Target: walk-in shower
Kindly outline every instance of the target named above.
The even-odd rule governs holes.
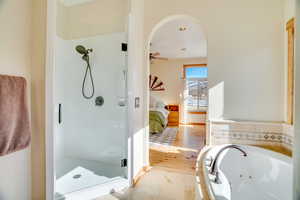
[[[127,63],[127,52],[122,49],[122,44],[127,42],[126,21],[128,14],[126,8],[128,2],[123,0],[95,0],[78,4],[64,4],[65,1],[57,0],[57,36],[55,41],[54,94],[54,102],[56,106],[55,134],[55,196],[56,200],[64,199],[65,200],[90,199],[114,189],[119,189],[128,185],[127,174],[127,102],[127,85],[126,81]],[[107,19],[116,19],[111,22],[116,25],[105,26]]]
[[[81,45],[77,45],[75,49],[80,54],[82,54],[82,58],[85,62],[86,60],[86,67],[85,74],[83,79],[82,88],[82,93],[83,97],[87,99],[91,99],[94,95],[95,89],[93,77],[91,68],[89,58],[89,53],[94,51],[92,50],[94,49],[87,49],[83,46]],[[87,95],[85,92],[85,86],[87,79],[88,73],[90,78],[91,84],[91,90],[92,90],[90,95]]]

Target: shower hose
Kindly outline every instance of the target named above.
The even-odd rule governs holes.
[[[94,83],[94,82],[91,69],[89,61],[87,61],[87,65],[84,78],[82,85],[82,93],[83,97],[87,99],[91,99],[94,95],[95,90]],[[91,80],[92,90],[92,94],[90,95],[86,95],[85,90],[85,85],[87,80],[88,72]]]

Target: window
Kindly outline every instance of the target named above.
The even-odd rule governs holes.
[[[206,64],[195,64],[193,65],[184,65],[185,90],[184,94],[184,98],[185,110],[190,111],[201,111],[203,107],[207,107],[208,103],[208,83],[207,78],[208,70]]]
[[[185,70],[185,78],[189,79],[194,78],[207,78],[207,67],[186,67]]]

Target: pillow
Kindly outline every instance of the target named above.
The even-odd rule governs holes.
[[[165,108],[166,105],[163,101],[156,97],[152,95],[150,95],[149,107],[152,108]]]
[[[159,108],[165,108],[166,105],[165,105],[163,101],[157,101],[156,103],[156,107]]]
[[[157,103],[157,100],[154,96],[150,95],[149,107],[151,108],[155,108]]]

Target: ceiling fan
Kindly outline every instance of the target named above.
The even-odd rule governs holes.
[[[151,63],[155,60],[168,60],[168,58],[164,57],[160,57],[160,53],[158,52],[154,52],[156,53],[151,53],[149,54],[149,58],[151,62]]]

